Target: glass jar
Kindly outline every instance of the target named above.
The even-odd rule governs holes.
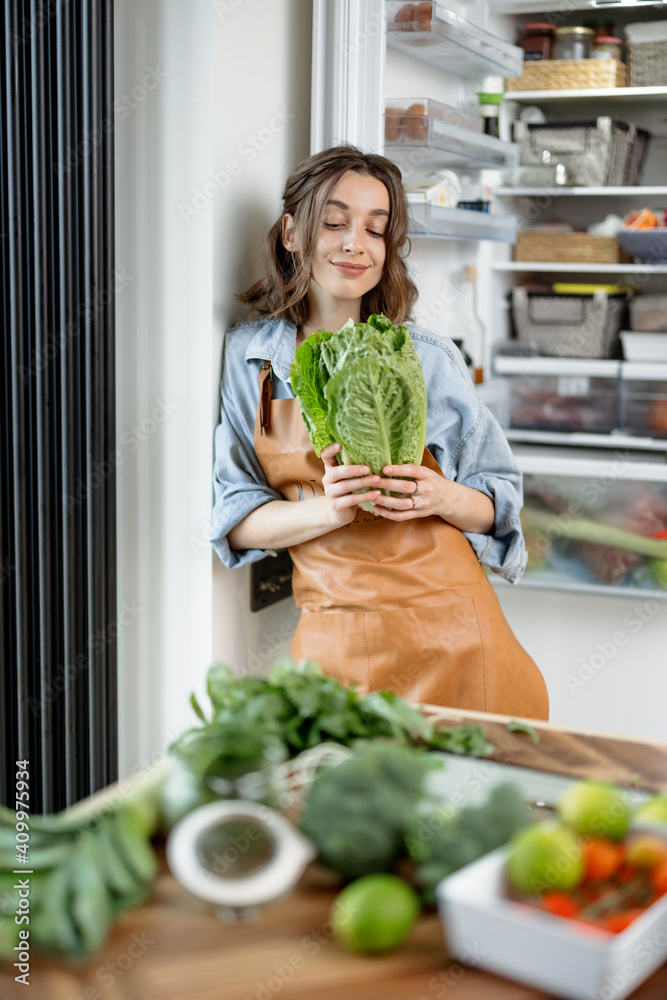
[[[593,30],[582,26],[561,27],[555,30],[555,40],[552,58],[562,60],[572,60],[585,59],[589,57]]]
[[[519,41],[519,46],[524,50],[524,61],[532,61],[552,58],[552,53],[554,38],[554,26],[547,23],[530,23],[523,26],[523,36]]]
[[[615,21],[609,18],[599,17],[601,18],[592,18],[584,21],[583,26],[592,29],[593,33],[593,43],[599,36],[608,37],[614,36]]]
[[[591,58],[598,59],[614,59],[618,61],[622,61],[622,39],[611,36],[599,36],[593,39],[591,54]]]

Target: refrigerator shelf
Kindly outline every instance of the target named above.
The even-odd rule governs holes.
[[[573,579],[564,572],[555,570],[539,570],[531,571],[527,570],[522,577],[516,584],[512,584],[495,574],[489,572],[488,577],[493,586],[511,586],[523,589],[551,590],[566,591],[616,597],[652,599],[663,600],[667,599],[667,590],[607,584],[581,582]]]
[[[410,236],[459,239],[490,240],[512,244],[516,238],[517,222],[514,216],[492,214],[464,209],[442,207],[424,202],[410,201],[410,215],[409,232]]]
[[[512,443],[562,445],[587,448],[620,448],[637,451],[651,451],[667,453],[667,445],[664,439],[660,439],[632,435],[617,431],[613,431],[608,434],[597,433],[554,431],[514,428],[506,427],[504,431],[506,438]]]
[[[502,197],[510,197],[525,196],[542,197],[546,196],[553,197],[628,197],[634,200],[638,197],[659,196],[667,196],[667,186],[661,185],[641,185],[637,186],[609,186],[571,187],[563,186],[541,187],[521,187],[499,186],[494,189],[494,195]]]
[[[494,261],[491,266],[493,271],[563,273],[602,274],[621,274],[629,276],[635,274],[667,274],[667,265],[623,264],[599,264],[536,262]]]
[[[667,86],[655,86],[653,87],[625,87],[570,90],[509,91],[505,94],[505,100],[523,104],[545,106],[545,113],[581,113],[587,116],[612,113],[620,117],[628,112],[664,108],[667,97]]]
[[[430,116],[424,116],[422,137],[412,139],[406,136],[401,143],[389,143],[385,145],[385,155],[396,163],[402,171],[404,179],[408,184],[420,183],[431,178],[433,183],[437,182],[440,170],[465,167],[469,169],[513,169],[518,165],[519,149],[517,144],[505,141],[436,119]]]
[[[520,75],[523,61],[523,52],[520,48],[494,36],[433,0],[430,13],[424,4],[413,5],[391,0],[387,4],[387,44],[395,50],[458,77],[474,78],[491,75],[507,77]],[[421,8],[413,20],[403,20],[409,7],[413,9]]]

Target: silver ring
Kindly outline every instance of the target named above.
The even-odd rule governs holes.
[[[412,504],[412,508],[410,509],[415,509],[416,505],[415,504],[414,495],[410,495],[410,497]]]
[[[418,492],[418,484],[415,480],[415,487],[414,494],[412,495],[416,495]]]

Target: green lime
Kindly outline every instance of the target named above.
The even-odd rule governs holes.
[[[506,873],[511,884],[520,891],[537,895],[550,889],[571,889],[579,885],[583,878],[584,862],[578,839],[570,829],[555,822],[538,822],[516,832],[509,842]]]
[[[337,897],[332,907],[331,918],[337,936],[341,942],[354,951],[363,952],[381,952],[397,947],[406,940],[420,912],[421,906],[419,899],[414,890],[398,877],[387,874],[371,874],[358,879],[347,886]]]
[[[614,840],[621,840],[627,831],[630,818],[630,809],[624,798],[623,790],[609,783],[591,780],[578,782],[565,792],[558,803],[558,810],[562,820],[571,825],[580,835],[601,836]]]

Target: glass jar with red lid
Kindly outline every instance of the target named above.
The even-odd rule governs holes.
[[[618,61],[622,61],[622,39],[614,36],[602,36],[600,35],[593,39],[591,54],[591,58],[598,59],[614,59]]]
[[[532,61],[552,58],[552,52],[554,37],[554,25],[547,23],[530,23],[523,26],[523,34],[519,41],[520,46],[524,52],[524,61]]]

